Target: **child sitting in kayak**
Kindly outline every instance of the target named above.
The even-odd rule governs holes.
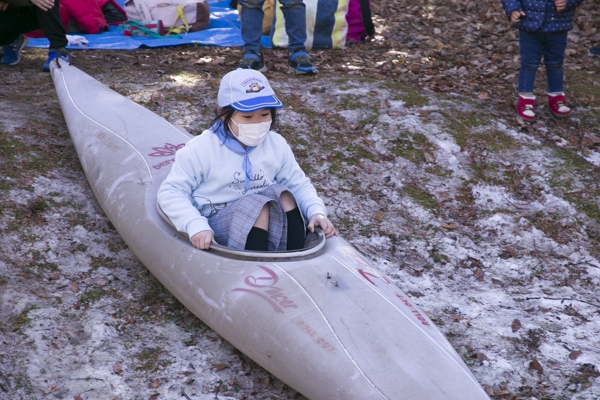
[[[214,242],[233,248],[260,251],[281,251],[302,249],[307,229],[313,233],[315,227],[320,226],[327,238],[338,234],[328,217],[326,208],[309,179],[300,168],[286,140],[272,129],[276,119],[276,109],[283,107],[263,74],[253,69],[238,69],[227,74],[222,78],[219,89],[217,115],[210,128],[191,140],[176,153],[176,160],[171,171],[158,191],[158,201],[161,208],[178,230],[187,234],[195,248],[206,249]]]

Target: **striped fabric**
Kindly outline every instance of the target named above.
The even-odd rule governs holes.
[[[348,31],[348,23],[346,18],[348,11],[350,0],[304,0],[306,7],[307,42],[305,44],[308,49],[343,48],[346,43]],[[285,29],[285,23],[280,3],[276,1],[276,8],[271,38],[273,47],[288,47],[288,39]]]

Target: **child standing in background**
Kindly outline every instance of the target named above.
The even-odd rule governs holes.
[[[519,29],[519,40],[521,60],[518,83],[519,98],[516,107],[518,115],[525,121],[532,122],[536,119],[534,108],[535,100],[533,89],[536,74],[543,56],[547,77],[548,103],[550,111],[557,117],[569,117],[573,111],[568,107],[565,95],[563,91],[564,75],[563,67],[568,31],[572,29],[575,10],[584,0],[502,0],[507,17],[514,26]]]

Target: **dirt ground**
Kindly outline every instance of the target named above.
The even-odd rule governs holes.
[[[302,78],[288,72],[284,49],[265,50],[269,80],[284,103],[278,130],[288,139],[299,161],[323,197],[338,231],[366,256],[435,321],[493,399],[600,399],[600,102],[600,57],[587,56],[587,48],[600,43],[598,2],[588,1],[580,9],[567,51],[565,91],[576,113],[563,121],[552,117],[545,106],[543,67],[536,83],[538,122],[529,125],[515,119],[514,106],[518,68],[518,45],[497,1],[431,1],[419,5],[400,0],[372,6],[378,33],[369,43],[349,44],[346,49],[311,51],[319,75]],[[39,72],[46,51],[26,48],[19,66],[0,68],[0,384],[0,399],[303,399],[301,395],[248,359],[186,310],[135,258],[96,203],[71,142],[49,74]],[[238,64],[241,49],[187,46],[137,51],[74,51],[73,64],[108,86],[196,135],[206,128],[213,112],[219,78]]]

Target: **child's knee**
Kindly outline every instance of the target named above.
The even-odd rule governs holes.
[[[280,196],[280,200],[282,207],[286,212],[291,210],[297,207],[297,204],[292,194],[288,191],[283,191]]]
[[[563,69],[563,63],[559,63],[557,64],[547,64],[545,65],[547,72],[561,72]]]

